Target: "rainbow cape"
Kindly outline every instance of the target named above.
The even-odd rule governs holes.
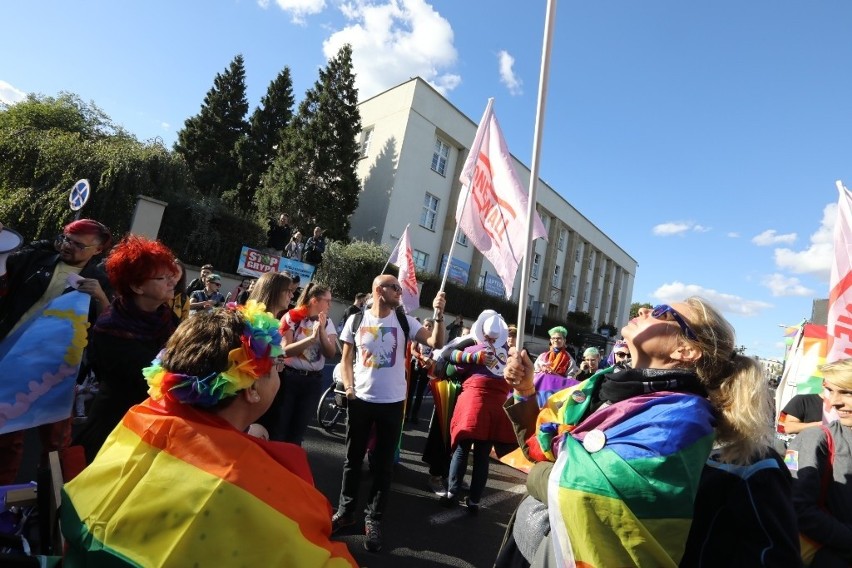
[[[644,394],[601,408],[584,419],[592,390],[606,375],[601,372],[583,382],[551,397],[539,420],[539,428],[551,432],[538,440],[543,452],[557,457],[548,485],[548,508],[552,530],[551,537],[558,565],[606,568],[624,566],[677,566],[682,556],[690,527],[694,500],[703,467],[712,447],[714,418],[710,404],[701,397],[685,393],[663,392]],[[592,431],[600,443],[583,444]]]
[[[131,408],[104,444],[95,461],[62,489],[61,527],[69,546],[65,558],[66,566],[289,566],[336,567],[357,566],[344,544],[329,541],[331,509],[327,500],[314,486],[304,450],[291,444],[261,441],[244,434],[216,416],[187,406],[150,400]]]

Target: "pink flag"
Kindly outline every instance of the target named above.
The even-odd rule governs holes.
[[[389,259],[388,263],[396,264],[399,268],[398,279],[402,288],[401,298],[407,312],[411,312],[420,306],[419,294],[420,295],[415,273],[415,268],[407,226],[402,235],[396,248]]]
[[[827,363],[852,357],[852,194],[839,180],[836,185],[840,193],[836,221],[834,229],[834,260],[832,266],[828,307],[828,328],[827,332],[828,346]]]
[[[511,297],[514,282],[519,266],[527,251],[527,194],[517,177],[502,132],[489,102],[478,128],[471,150],[460,176],[461,184],[469,190],[466,201],[464,191],[460,198],[456,213],[456,221],[472,243],[491,263],[504,284],[507,297]],[[546,231],[538,215],[533,213],[534,230],[532,238],[545,238]]]

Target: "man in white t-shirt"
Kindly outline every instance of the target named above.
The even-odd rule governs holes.
[[[376,444],[373,453],[374,476],[369,494],[365,520],[366,548],[373,552],[380,551],[382,544],[380,524],[390,491],[395,450],[402,428],[404,407],[407,391],[405,376],[406,341],[399,317],[407,318],[409,329],[408,338],[437,349],[444,345],[444,328],[442,324],[445,296],[443,292],[439,292],[433,302],[437,323],[430,332],[411,316],[398,316],[396,310],[401,303],[402,287],[393,275],[381,275],[374,279],[372,287],[373,305],[364,312],[360,325],[353,330],[355,315],[349,317],[340,336],[343,343],[341,373],[348,400],[348,419],[346,437],[346,450],[340,499],[337,511],[332,518],[332,532],[356,523],[355,515],[361,468],[371,430],[375,424]]]

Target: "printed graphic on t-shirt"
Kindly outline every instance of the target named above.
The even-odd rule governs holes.
[[[396,361],[397,345],[397,327],[384,327],[362,326],[359,330],[359,345],[361,361],[364,367],[377,369],[394,367]]]

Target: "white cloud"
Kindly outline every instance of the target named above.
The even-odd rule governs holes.
[[[652,233],[657,236],[664,236],[681,235],[689,231],[698,232],[707,232],[711,230],[711,228],[689,221],[677,221],[659,224],[653,227]]]
[[[829,281],[834,252],[833,233],[837,210],[837,203],[830,203],[824,209],[821,224],[817,230],[810,238],[810,246],[805,250],[797,252],[786,248],[775,249],[774,254],[776,266],[782,269],[786,269],[798,274],[811,274],[825,281]]]
[[[727,235],[730,238],[739,238],[741,235],[737,232],[728,232]]]
[[[789,296],[814,296],[814,291],[803,286],[797,277],[787,277],[778,273],[774,273],[763,278],[763,285],[770,289],[772,296],[776,297]]]
[[[502,50],[498,53],[500,80],[506,86],[509,91],[510,95],[515,96],[522,94],[522,82],[515,74],[513,68],[515,61],[514,57],[504,50]]]
[[[166,131],[170,130],[171,126],[168,122],[161,122],[160,125],[161,129],[166,130]]]
[[[385,3],[375,4],[362,0],[353,0],[340,6],[341,11],[350,22],[347,26],[331,35],[323,44],[323,52],[327,58],[334,57],[340,48],[348,42],[353,47],[353,63],[360,100],[366,99],[415,76],[420,76],[444,95],[458,86],[461,81],[460,75],[448,72],[457,61],[457,52],[454,45],[454,32],[448,21],[423,0],[389,0]]]
[[[11,105],[26,99],[26,93],[18,89],[12,85],[4,81],[0,80],[0,103]]]
[[[795,242],[797,238],[797,233],[779,234],[773,229],[769,229],[755,236],[752,240],[753,243],[759,246],[767,246],[777,244],[791,244]]]
[[[756,300],[748,300],[735,295],[722,293],[718,291],[693,284],[686,284],[676,281],[668,284],[664,284],[652,293],[653,297],[663,303],[679,302],[691,296],[699,296],[707,300],[715,307],[725,313],[747,316],[756,316],[766,309],[773,308],[772,304]]]
[[[275,3],[284,11],[290,14],[293,22],[297,24],[305,24],[305,17],[322,12],[326,6],[325,0],[275,0]],[[269,6],[271,0],[258,0],[258,5],[265,9]]]

